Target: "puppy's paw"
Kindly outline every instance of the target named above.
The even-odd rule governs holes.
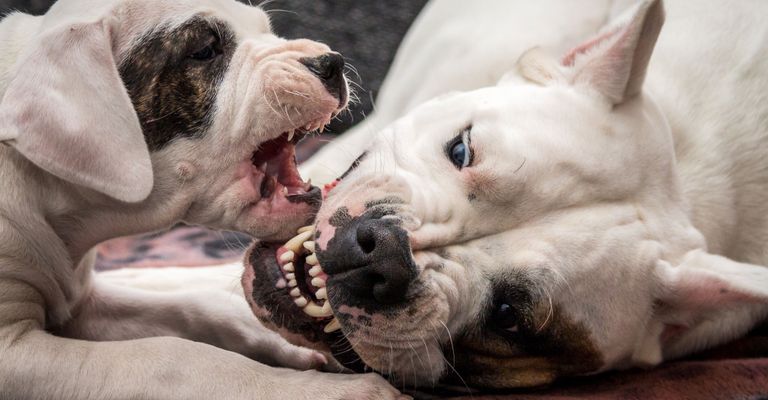
[[[284,398],[310,398],[314,400],[408,400],[413,398],[402,394],[379,375],[374,373],[362,374],[336,374],[313,371],[306,371],[293,374],[286,377],[287,381],[284,387],[289,388],[291,395]]]

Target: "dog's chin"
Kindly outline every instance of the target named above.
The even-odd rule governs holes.
[[[295,297],[290,294],[291,290],[295,289],[286,284],[285,275],[280,266],[279,256],[286,251],[281,245],[258,242],[248,250],[245,259],[245,271],[242,278],[242,282],[247,299],[254,313],[264,325],[278,333],[293,344],[311,348],[323,353],[337,362],[346,369],[357,372],[363,372],[366,368],[340,328],[328,329],[335,320],[332,315],[318,317],[307,315],[295,302]],[[303,295],[311,301],[317,300],[308,288],[309,283],[305,282],[298,285]],[[310,281],[311,277],[297,274],[299,280]],[[306,265],[295,265],[296,270],[304,269]]]

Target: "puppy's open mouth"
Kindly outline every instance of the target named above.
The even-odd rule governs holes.
[[[254,170],[254,175],[262,177],[258,187],[261,200],[273,198],[276,194],[286,198],[289,202],[309,202],[318,200],[319,189],[312,186],[310,182],[305,182],[300,175],[297,166],[295,150],[295,145],[310,131],[303,128],[284,133],[276,138],[262,143],[252,156],[251,160]]]

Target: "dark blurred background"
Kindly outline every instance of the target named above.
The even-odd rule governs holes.
[[[265,3],[264,8],[269,11],[276,33],[287,38],[308,38],[323,42],[344,55],[357,72],[348,71],[359,102],[351,107],[350,113],[344,113],[339,121],[334,121],[330,128],[331,133],[340,133],[369,114],[372,108],[372,101],[375,97],[402,37],[427,0],[407,0],[391,1],[367,0],[252,0],[253,4]],[[53,4],[54,0],[0,0],[0,11],[3,15],[11,11],[16,10],[37,15],[42,14]]]

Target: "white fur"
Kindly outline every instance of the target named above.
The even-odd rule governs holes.
[[[314,179],[337,177],[365,148],[369,152],[358,168],[332,191],[318,218],[323,236],[315,243],[323,249],[333,233],[326,220],[341,205],[357,216],[369,201],[387,196],[401,197],[406,203],[398,213],[409,233],[423,288],[407,312],[373,316],[382,325],[345,327],[358,354],[373,368],[424,382],[436,381],[449,367],[438,352],[451,341],[446,331],[457,333],[475,326],[489,295],[488,277],[516,268],[536,277],[537,287],[568,319],[585,326],[604,363],[598,370],[653,365],[741,336],[768,314],[768,174],[768,97],[768,44],[762,16],[768,14],[768,3],[757,1],[671,1],[666,5],[667,21],[656,44],[656,34],[663,18],[658,2],[646,2],[627,10],[625,3],[557,1],[517,2],[504,0],[476,3],[441,0],[429,4],[406,40],[379,99],[377,110],[368,121],[306,164],[303,171]],[[471,124],[476,164],[459,172],[446,158],[443,145]],[[399,341],[401,352],[375,340],[385,326]],[[414,348],[425,354],[415,366],[409,355]],[[625,11],[602,33],[595,34],[608,19]],[[554,56],[565,54],[565,66]],[[544,49],[525,52],[536,45]]]
[[[167,228],[180,221],[242,231],[264,238],[283,238],[310,216],[308,206],[282,203],[265,206],[250,181],[251,155],[261,143],[291,129],[328,118],[340,104],[297,59],[328,53],[328,47],[308,40],[286,41],[271,34],[265,12],[231,0],[60,0],[41,18],[15,13],[0,22],[0,182],[0,338],[0,397],[13,399],[242,398],[395,398],[398,392],[374,374],[353,377],[270,368],[244,356],[299,369],[318,368],[324,359],[316,353],[288,345],[260,327],[240,297],[234,297],[227,291],[196,290],[196,286],[165,293],[122,287],[92,274],[95,244],[112,237]],[[202,138],[176,140],[161,150],[149,153],[116,68],[146,33],[159,26],[173,26],[197,14],[224,20],[233,27],[239,44],[217,95],[212,127]],[[235,283],[234,272],[223,276]],[[116,272],[111,280],[122,281]]]

